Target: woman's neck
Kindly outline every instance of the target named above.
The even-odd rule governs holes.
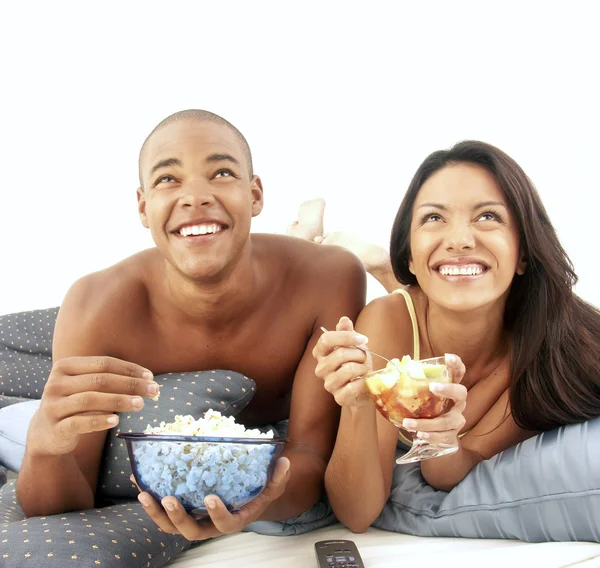
[[[463,383],[468,389],[479,380],[492,373],[504,359],[509,350],[509,339],[504,324],[504,302],[467,312],[457,312],[429,302],[427,306],[426,315],[427,334],[431,350],[434,355],[450,353],[460,356],[467,369]]]

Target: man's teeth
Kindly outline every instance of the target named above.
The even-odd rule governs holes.
[[[201,225],[186,226],[180,229],[180,234],[185,237],[194,235],[193,236],[209,234],[213,234],[221,230],[221,226],[218,224],[199,224]]]
[[[474,264],[472,265],[462,265],[458,266],[454,265],[443,265],[438,268],[440,274],[445,275],[466,275],[470,276],[482,274],[485,269],[482,265]]]

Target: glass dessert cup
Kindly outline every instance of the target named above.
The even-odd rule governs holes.
[[[416,361],[412,361],[408,356],[401,361],[395,360],[388,364],[384,369],[373,371],[364,376],[365,382],[379,412],[388,420],[406,433],[407,438],[412,439],[412,447],[406,454],[396,460],[398,464],[411,463],[454,453],[459,449],[458,444],[438,444],[416,437],[415,433],[404,430],[402,423],[405,418],[414,419],[435,418],[447,411],[452,400],[429,391],[430,382],[443,383],[453,382],[446,367],[444,357],[439,357]]]

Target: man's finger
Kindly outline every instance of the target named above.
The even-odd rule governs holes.
[[[224,506],[218,507],[220,500],[216,499],[216,507],[210,507],[210,503],[214,496],[208,496],[205,500],[209,514],[215,527],[223,533],[228,534],[241,531],[248,524],[258,519],[267,506],[282,495],[290,476],[289,468],[290,464],[289,459],[283,457],[278,459],[271,480],[259,496],[245,506],[238,512],[232,515]]]
[[[164,509],[146,492],[141,492],[138,496],[139,501],[148,515],[162,531],[168,534],[179,534],[179,532],[175,526],[170,520]]]
[[[59,388],[63,396],[67,396],[86,391],[92,391],[105,393],[129,395],[136,395],[144,397],[153,397],[158,393],[159,387],[156,382],[141,378],[111,373],[92,373],[76,376],[72,376],[62,380],[60,386],[51,385],[49,381],[46,388],[53,389]]]
[[[209,519],[204,519],[199,521],[187,513],[185,509],[178,500],[173,497],[165,497],[161,503],[168,517],[170,523],[175,527],[177,532],[181,534],[187,539],[191,541],[198,540],[204,540],[222,535],[223,533],[217,529]]]
[[[132,377],[152,379],[153,375],[151,371],[139,365],[113,357],[106,356],[73,357],[62,359],[58,361],[54,364],[53,369],[68,375],[75,375],[105,373],[110,373]]]

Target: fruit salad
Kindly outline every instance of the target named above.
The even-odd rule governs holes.
[[[402,360],[394,359],[386,365],[384,369],[372,372],[365,376],[366,385],[373,398],[380,413],[399,428],[404,418],[433,418],[438,416],[446,410],[449,404],[450,400],[435,394],[429,390],[429,382],[451,382],[442,357],[417,361],[412,360],[409,356],[404,356]]]

